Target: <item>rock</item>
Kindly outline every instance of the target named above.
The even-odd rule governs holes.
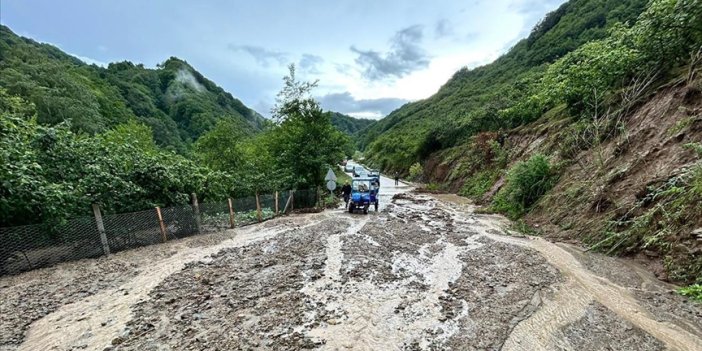
[[[122,333],[120,337],[124,339],[128,338],[131,334],[131,329],[127,328],[125,328]]]

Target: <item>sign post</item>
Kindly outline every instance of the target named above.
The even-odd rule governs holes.
[[[336,184],[337,178],[331,168],[329,168],[325,178],[327,188],[333,196],[333,192],[336,188]]]

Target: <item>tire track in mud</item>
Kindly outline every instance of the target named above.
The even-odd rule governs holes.
[[[279,229],[271,228],[271,222],[246,228],[232,238],[210,247],[196,247],[187,249],[156,263],[126,283],[117,288],[106,290],[80,301],[63,306],[56,311],[32,323],[23,342],[19,347],[18,351],[55,350],[70,350],[74,349],[101,350],[110,345],[112,341],[122,333],[127,323],[132,317],[132,307],[139,302],[147,299],[150,292],[169,276],[182,270],[188,263],[206,259],[209,256],[225,249],[243,246],[291,231],[312,226],[324,220],[327,216],[318,215],[301,218],[303,222],[301,227]]]
[[[666,344],[670,348],[676,350],[686,350],[693,351],[702,350],[702,339],[700,335],[695,335],[682,329],[664,322],[660,322],[647,310],[641,306],[628,290],[604,278],[600,277],[585,269],[572,255],[562,248],[543,239],[537,238],[530,241],[528,246],[540,252],[549,262],[560,270],[565,275],[575,281],[580,289],[613,312]],[[565,308],[565,304],[560,304],[561,308]]]
[[[592,297],[578,289],[574,280],[569,280],[563,284],[551,300],[542,300],[541,307],[532,315],[517,325],[503,345],[501,350],[520,350],[527,351],[543,349],[557,349],[556,345],[560,342],[557,337],[558,332],[570,324],[575,322],[584,316],[587,306],[594,301]]]

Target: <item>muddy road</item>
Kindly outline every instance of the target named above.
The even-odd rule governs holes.
[[[301,349],[348,350],[702,350],[702,307],[672,293],[672,287],[660,282],[635,265],[620,260],[582,252],[574,247],[507,235],[506,222],[501,217],[475,214],[473,206],[454,196],[431,196],[411,193],[406,186],[394,187],[391,180],[382,178],[381,212],[354,216],[341,209],[321,213],[285,217],[249,227],[120,253],[106,258],[77,262],[0,279],[0,350],[297,350]]]

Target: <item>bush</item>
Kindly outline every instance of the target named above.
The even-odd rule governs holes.
[[[600,113],[599,109],[605,97],[627,77],[633,74],[635,68],[641,64],[642,59],[640,53],[619,41],[611,39],[590,42],[563,57],[548,68],[543,80],[544,92],[547,100],[554,104],[565,102],[573,115]]]
[[[701,302],[702,302],[702,284],[694,284],[696,285],[692,285],[682,288],[681,287],[678,291],[681,295],[686,296],[696,301]]]
[[[536,154],[526,161],[519,162],[510,169],[507,176],[506,184],[494,199],[492,207],[494,211],[502,212],[514,219],[523,215],[547,192],[552,188],[556,181],[557,177],[547,157],[540,154]]]
[[[423,174],[423,170],[422,166],[418,163],[414,163],[409,169],[409,178],[412,180],[420,180]]]

